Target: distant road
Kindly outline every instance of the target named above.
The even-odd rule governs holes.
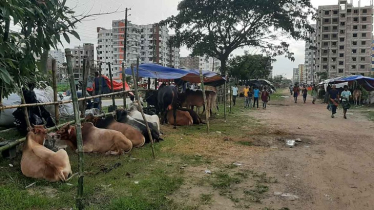
[[[104,99],[106,100],[102,100],[102,106],[108,106],[112,105],[112,100],[110,99]],[[115,99],[115,104],[118,106],[123,106],[123,99]],[[126,101],[127,107],[130,103],[131,105],[131,101],[128,97]],[[142,98],[140,98],[141,100],[142,102]]]

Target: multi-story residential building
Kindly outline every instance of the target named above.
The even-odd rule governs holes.
[[[63,67],[63,65],[65,62],[65,52],[63,50],[57,49],[58,50],[53,50],[49,52],[50,56],[56,60],[57,66],[58,68]]]
[[[293,80],[294,85],[295,83],[299,83],[299,68],[293,68],[293,79],[292,77]]]
[[[177,68],[180,66],[180,52],[179,48],[175,48],[170,41],[170,36],[168,33],[168,28],[165,26],[160,26],[157,24],[141,25],[137,25],[129,23],[127,27],[126,58],[124,63],[126,68],[131,66],[131,64],[135,64],[138,57],[140,58],[140,64],[149,63],[154,63],[166,66],[171,66]],[[124,44],[125,20],[114,20],[112,23],[112,29],[97,28],[98,37],[97,58],[101,62],[102,74],[109,76],[109,68],[107,64],[109,61],[112,65],[112,73],[114,78],[117,79],[122,77],[122,63],[124,60]]]
[[[305,79],[305,83],[309,84],[313,84],[315,80],[314,81],[314,77],[315,71],[314,73],[315,61],[315,56],[316,52],[315,47],[315,42],[316,40],[315,33],[311,33],[310,35],[309,33],[309,41],[306,41],[305,48],[305,75],[303,76]],[[316,26],[315,23],[314,25],[313,23],[312,26],[315,30]]]
[[[199,57],[199,69],[212,71],[215,72],[219,73],[220,72],[221,62],[217,58],[209,57]]]
[[[193,69],[197,69],[195,70],[199,69],[199,64],[200,58],[198,57],[180,57],[180,68]]]
[[[349,4],[347,0],[338,0],[338,5],[322,6],[318,7],[316,30],[316,72],[327,72],[329,78],[340,76],[355,75],[359,74],[368,75],[371,70],[371,57],[372,49],[371,51],[373,24],[373,5],[367,6],[360,6],[356,7],[350,2]]]
[[[298,67],[299,74],[298,72],[299,79],[299,83],[301,84],[304,84],[306,82],[305,75],[306,77],[305,70],[305,65],[303,64],[299,64]]]
[[[90,66],[89,70],[88,74],[92,74],[93,72],[90,71],[90,69],[93,69],[94,63],[94,44],[90,43],[84,43],[83,46],[78,46],[73,48],[72,51],[72,65],[73,69],[74,77],[76,80],[82,79],[83,67],[83,61],[85,56],[87,56],[88,61],[89,59]]]

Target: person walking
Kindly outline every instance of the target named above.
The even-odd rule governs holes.
[[[238,88],[236,83],[232,88],[233,103],[233,106],[237,105],[236,104],[236,99],[238,95]]]
[[[331,109],[332,113],[331,118],[334,118],[334,116],[336,113],[337,108],[339,100],[339,92],[336,88],[336,85],[333,85],[332,88],[329,93],[329,102]]]
[[[297,99],[300,91],[300,88],[299,87],[296,83],[293,89],[294,100],[296,104],[297,103]]]
[[[344,91],[342,91],[341,96],[343,109],[344,119],[348,119],[347,118],[346,114],[348,109],[350,109],[350,99],[352,96],[351,92],[348,90],[348,86],[346,84],[344,87]]]
[[[244,104],[244,108],[250,107],[249,106],[249,95],[250,89],[248,85],[247,84],[243,90],[245,99]]]
[[[256,103],[257,101],[257,110],[259,107],[259,101],[260,91],[258,87],[256,85],[255,88],[253,92],[254,99],[253,106],[254,108]]]
[[[266,88],[265,87],[261,93],[261,97],[263,104],[263,109],[266,109],[267,108],[267,104],[269,100],[270,102],[270,95]]]
[[[313,98],[313,99],[312,103],[315,104],[316,99],[317,101],[318,94],[318,90],[315,84],[314,84],[312,88],[312,90],[311,94]]]
[[[293,93],[293,87],[292,83],[289,87],[290,95],[294,94]]]
[[[305,105],[307,97],[308,93],[308,90],[306,86],[304,84],[302,91],[303,97],[303,101]]]

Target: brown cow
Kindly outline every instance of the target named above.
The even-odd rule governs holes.
[[[186,111],[176,110],[176,125],[181,126],[191,125],[193,124],[193,120],[191,116],[188,111]],[[168,123],[171,125],[174,125],[174,121],[173,112],[172,110],[169,110],[167,114]]]
[[[26,142],[23,148],[23,152],[21,162],[21,170],[24,175],[28,177],[41,179],[45,179],[52,182],[61,181],[67,181],[68,176],[72,174],[71,166],[69,160],[68,154],[65,150],[61,150],[54,152],[43,146],[43,143],[47,135],[47,131],[43,125],[37,125],[26,135]]]
[[[124,152],[130,152],[133,146],[131,141],[124,136],[121,132],[113,130],[101,129],[97,128],[90,122],[82,123],[83,152],[88,153],[104,153],[108,155],[120,155]],[[73,150],[77,150],[77,139],[75,127],[70,125],[67,125],[60,129],[56,134],[60,135],[61,140],[65,140],[70,148]]]
[[[122,123],[116,121],[113,116],[107,116],[106,118],[94,117],[93,115],[89,115],[86,117],[86,121],[91,122],[93,123],[95,127],[100,128],[113,130],[121,132],[124,135],[132,142],[133,146],[137,148],[142,147],[145,143],[145,138],[141,132],[137,129],[130,125]]]
[[[216,92],[208,90],[209,91],[205,91],[206,98],[207,102],[207,107],[205,107],[203,98],[203,94],[201,90],[197,90],[195,91],[187,89],[186,92],[179,95],[180,102],[182,106],[192,110],[194,109],[194,106],[198,107],[203,107],[203,114],[205,110],[208,112],[208,116],[210,116],[212,111],[212,106],[216,106],[215,99],[216,101]]]

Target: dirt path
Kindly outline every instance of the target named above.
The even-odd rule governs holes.
[[[280,181],[271,188],[275,192],[290,193],[300,197],[291,201],[283,197],[274,195],[262,202],[276,208],[287,207],[291,209],[350,209],[355,210],[374,209],[374,151],[374,123],[369,121],[357,112],[349,111],[347,120],[343,119],[342,109],[339,109],[335,119],[331,118],[325,104],[318,103],[313,105],[309,96],[306,104],[293,102],[293,98],[287,98],[283,101],[270,102],[268,109],[255,111],[249,114],[271,127],[289,134],[289,136],[301,138],[303,142],[294,148],[287,148],[279,144],[272,147],[271,151],[259,154],[247,163],[253,163],[253,166],[274,176]]]

